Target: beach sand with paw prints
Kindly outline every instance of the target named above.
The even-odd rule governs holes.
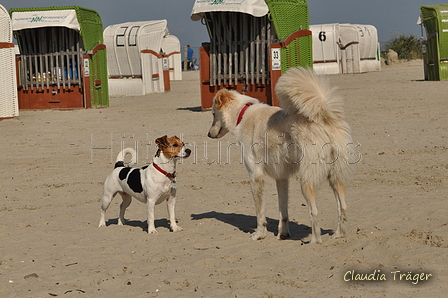
[[[256,226],[255,212],[245,167],[241,162],[240,150],[230,134],[217,141],[206,137],[212,118],[211,112],[200,110],[199,72],[184,72],[182,81],[171,82],[171,92],[134,97],[112,97],[108,108],[65,111],[45,110],[20,112],[19,118],[1,121],[0,159],[3,169],[0,173],[0,297],[7,297],[249,297],[442,297],[448,289],[448,221],[447,217],[448,161],[448,82],[424,82],[423,61],[413,61],[392,66],[383,66],[382,71],[353,75],[331,75],[331,82],[345,98],[345,112],[361,160],[357,163],[354,180],[347,192],[348,218],[348,234],[346,238],[333,240],[330,236],[337,220],[336,202],[328,186],[321,188],[317,198],[323,245],[308,244],[310,233],[308,210],[296,179],[290,182],[290,223],[292,239],[277,241],[278,211],[275,184],[271,179],[266,181],[268,237],[254,242],[249,236]],[[155,139],[166,134],[180,136],[193,153],[177,167],[178,198],[176,208],[178,223],[185,231],[170,233],[165,203],[155,208],[157,235],[147,235],[145,206],[134,199],[126,214],[128,225],[117,226],[120,198],[116,197],[108,211],[108,227],[98,228],[102,184],[109,173],[122,146],[138,148],[140,166],[150,163],[155,152]],[[393,279],[393,271],[405,274],[431,274],[429,280],[416,284]],[[385,273],[387,281],[351,280],[351,273]]]

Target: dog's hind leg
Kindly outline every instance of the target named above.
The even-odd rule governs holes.
[[[128,194],[124,193],[120,193],[122,197],[122,202],[120,205],[120,211],[118,221],[118,225],[123,225],[125,224],[125,220],[124,215],[127,207],[131,204],[132,200],[132,196]]]
[[[320,244],[322,243],[320,226],[318,220],[318,212],[315,200],[316,198],[316,187],[307,183],[302,182],[302,192],[306,200],[309,207],[309,209],[311,221],[312,230],[311,243],[316,243]]]
[[[255,232],[250,235],[253,240],[259,240],[265,238],[267,233],[267,224],[265,214],[265,202],[263,198],[264,181],[262,177],[256,177],[251,175],[251,188],[254,201],[257,219],[257,228]]]
[[[345,201],[345,185],[341,183],[336,182],[331,184],[331,186],[334,192],[338,207],[338,224],[335,232],[332,236],[333,239],[344,237],[346,236],[346,224],[347,220],[346,213],[347,207]]]
[[[289,229],[288,203],[288,191],[289,183],[288,179],[277,179],[276,182],[278,197],[279,212],[280,214],[277,239],[283,240],[289,238],[291,235]]]
[[[112,201],[116,194],[110,193],[105,190],[103,193],[101,207],[101,211],[100,218],[99,227],[103,227],[106,226],[105,218],[106,216],[106,212],[110,205]]]

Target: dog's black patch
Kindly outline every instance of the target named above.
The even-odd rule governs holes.
[[[143,170],[147,168],[149,166],[147,165],[141,168]]]
[[[124,167],[124,162],[122,161],[118,161],[117,163],[116,161],[114,168],[120,167]]]
[[[123,168],[122,170],[120,170],[119,174],[119,178],[120,180],[124,180],[127,176],[129,172],[132,168],[128,167]]]
[[[137,193],[141,193],[143,190],[142,183],[141,185],[141,180],[140,169],[136,168],[132,170],[132,171],[129,175],[128,180],[127,178],[127,183],[132,190]]]

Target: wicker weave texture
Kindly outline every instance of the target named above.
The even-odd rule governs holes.
[[[95,53],[90,61],[90,74],[91,78],[90,83],[92,92],[91,93],[91,103],[93,107],[98,107],[109,106],[108,78],[107,65],[107,60],[106,49],[101,49]],[[97,84],[98,80],[100,80],[100,84]]]
[[[429,80],[444,80],[448,79],[448,22],[446,21],[448,18],[448,5],[444,4],[440,5],[421,6],[421,12],[428,39],[427,50],[427,68]]]
[[[182,66],[180,48],[180,41],[176,36],[172,35],[168,35],[163,38],[162,43],[162,51],[166,54],[164,55],[169,55],[168,59],[169,65],[170,80],[182,80]]]
[[[0,42],[11,42],[12,40],[12,34],[11,21],[8,13],[6,9],[1,5],[0,6]]]
[[[0,91],[0,118],[6,118],[18,116],[18,102],[16,80],[16,73],[14,60],[15,56],[15,48],[2,48],[0,51]]]
[[[274,25],[278,38],[285,39],[294,32],[300,30],[309,30],[309,19],[308,6],[306,0],[266,0],[270,11],[270,16]],[[297,66],[308,67],[312,67],[312,36],[305,36],[295,40],[286,48],[281,50],[281,54],[282,72],[285,72],[288,68]]]
[[[14,47],[8,47],[4,48],[0,48],[0,91],[0,118],[7,118],[14,117],[19,115],[17,91],[16,73],[15,64],[15,51]],[[7,10],[0,4],[0,43],[10,44],[12,40],[12,34],[11,21]]]
[[[143,80],[144,94],[161,93],[165,92],[164,86],[163,65],[163,60],[151,53],[142,53],[142,60]]]
[[[298,30],[305,30],[309,29],[309,18],[307,2],[303,0],[266,0],[270,11],[270,15],[275,27],[278,37],[284,39],[288,37],[292,33]]]

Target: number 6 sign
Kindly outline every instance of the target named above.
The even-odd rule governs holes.
[[[318,37],[321,42],[325,42],[326,40],[326,33],[325,31],[321,31],[318,36]]]

